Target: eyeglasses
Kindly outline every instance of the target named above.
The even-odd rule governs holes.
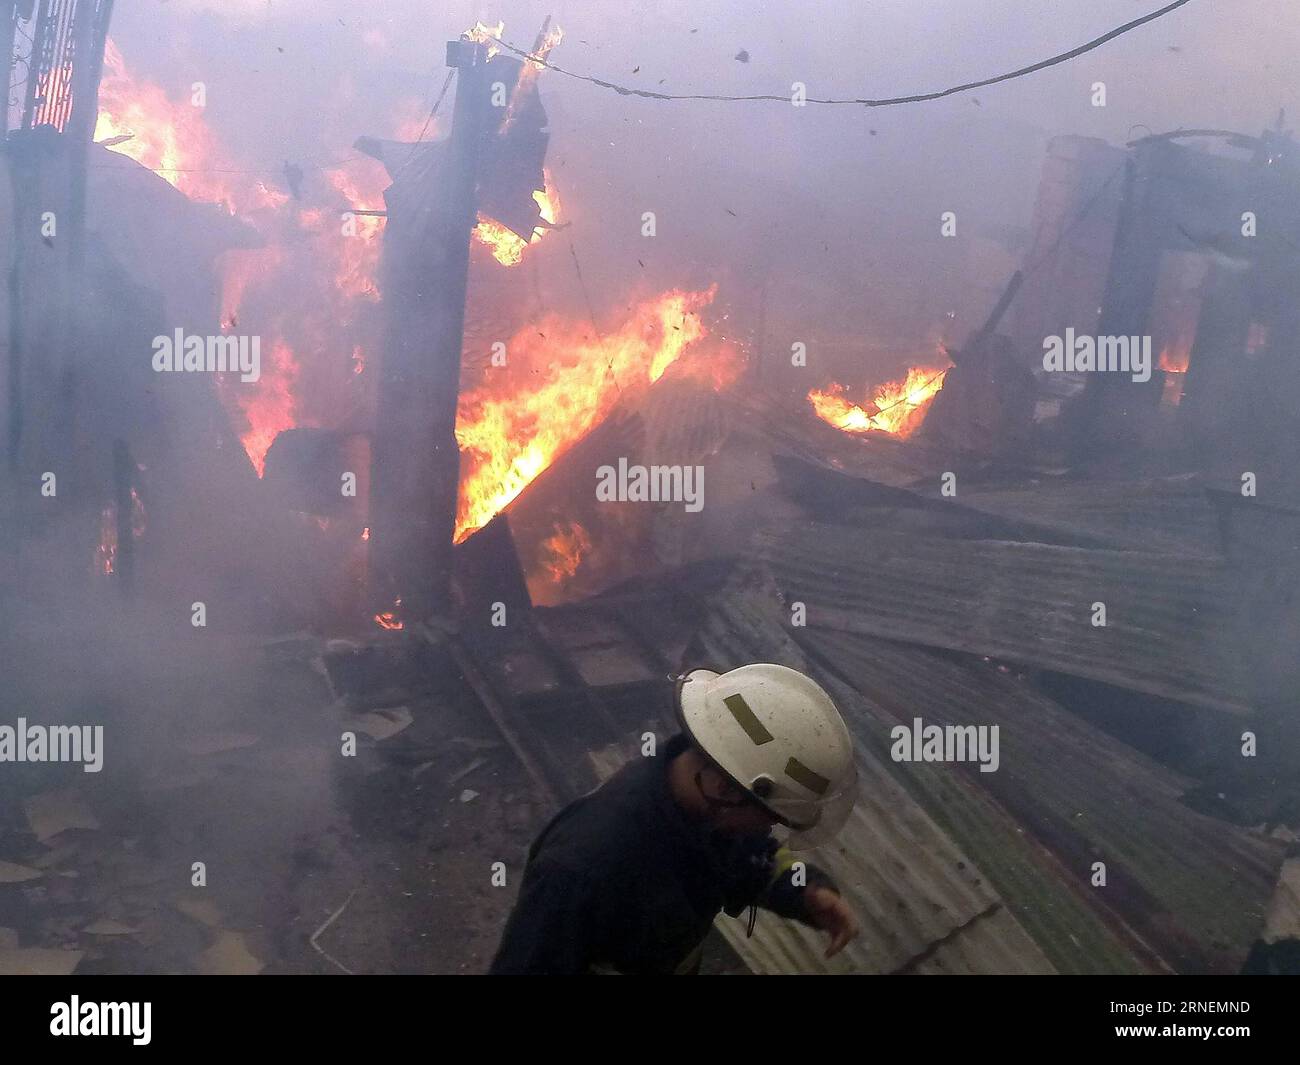
[[[699,770],[695,775],[695,784],[702,798],[711,808],[734,809],[753,808],[759,810],[774,824],[781,823],[781,819],[774,814],[760,801],[747,793],[730,779],[723,779],[723,787],[726,792],[740,795],[739,798],[729,800],[708,794],[703,785],[702,774],[704,770]]]

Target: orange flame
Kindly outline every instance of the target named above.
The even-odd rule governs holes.
[[[674,290],[640,304],[617,332],[598,339],[591,330],[555,315],[519,331],[507,346],[509,367],[488,367],[486,381],[460,397],[456,434],[462,453],[462,474],[456,532],[458,542],[483,525],[510,502],[571,443],[584,435],[613,407],[623,389],[654,382],[692,344],[707,335],[697,311],[712,301],[717,286],[697,293]],[[506,379],[499,387],[492,376],[498,373]]]
[[[518,103],[525,95],[545,67],[545,61],[549,54],[563,40],[563,31],[557,26],[546,29],[534,46],[533,56],[523,63],[510,100],[506,115],[501,127],[503,133],[508,130],[516,119]]]
[[[807,397],[818,417],[841,430],[854,433],[878,431],[905,438],[919,427],[933,398],[942,388],[947,368],[912,367],[904,377],[876,387],[869,403],[862,407],[847,399],[847,387],[833,382],[826,390],[812,389]]]
[[[260,378],[255,382],[231,381],[219,377],[221,392],[232,396],[235,405],[242,413],[248,427],[239,437],[259,477],[264,475],[266,454],[279,433],[298,424],[294,388],[299,372],[299,367],[292,351],[283,340],[272,342],[268,358],[263,358]]]
[[[489,59],[498,54],[501,50],[499,45],[500,39],[504,31],[504,21],[499,21],[496,26],[490,26],[479,20],[473,28],[461,35],[464,39],[489,46],[487,54]]]
[[[1159,366],[1161,370],[1172,373],[1186,373],[1188,368],[1190,359],[1190,352],[1186,345],[1168,345],[1161,352]]]
[[[541,568],[556,586],[561,586],[574,576],[586,554],[592,547],[591,537],[582,525],[576,522],[555,523],[553,533],[540,544]]]
[[[372,301],[380,299],[376,283],[380,256],[380,240],[382,217],[352,214],[347,223],[356,232],[340,239],[339,231],[344,222],[332,215],[322,218],[320,225],[314,227],[325,239],[317,241],[318,248],[335,260],[334,285],[345,296]],[[382,165],[376,160],[365,160],[370,173],[365,176],[370,180],[363,181],[357,173],[348,174],[341,170],[326,171],[327,180],[341,197],[341,213],[354,209],[374,209],[383,207],[382,193],[384,180],[381,173]]]
[[[103,74],[99,94],[99,111],[94,136],[96,142],[120,136],[130,138],[110,148],[139,162],[197,201],[225,203],[232,212],[230,189],[203,171],[210,166],[216,153],[213,139],[205,123],[203,108],[189,103],[174,103],[158,85],[132,78],[114,41],[108,40],[105,45]]]
[[[535,226],[530,240],[526,242],[522,237],[499,222],[480,214],[478,223],[473,232],[474,239],[489,249],[500,265],[512,266],[520,263],[528,246],[539,243],[550,230],[544,226]],[[538,205],[541,218],[552,226],[560,222],[560,201],[548,170],[544,170],[544,189],[533,191],[533,199]]]
[[[221,327],[224,332],[259,335],[262,339],[262,379],[256,383],[218,381],[218,391],[260,476],[267,452],[277,432],[298,424],[313,424],[312,410],[354,404],[366,355],[363,308],[377,300],[380,218],[360,215],[344,220],[344,211],[382,207],[387,178],[381,163],[364,157],[348,161],[346,170],[333,167],[295,177],[286,164],[286,174],[261,180],[224,159],[206,123],[204,110],[185,99],[174,103],[158,85],[133,77],[111,40],[107,45],[96,139],[128,138],[111,148],[135,159],[196,201],[220,202],[262,233],[263,247],[228,251],[221,259]],[[312,388],[299,393],[300,357],[312,372],[301,376]],[[332,308],[328,322],[320,315],[323,307]]]

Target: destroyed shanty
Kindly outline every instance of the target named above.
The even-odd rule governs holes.
[[[479,972],[487,969],[537,834],[552,816],[680,732],[668,682],[686,671],[774,663],[808,676],[832,697],[854,743],[859,801],[837,837],[807,853],[856,915],[861,934],[830,959],[815,928],[766,913],[753,925],[721,915],[704,946],[703,972],[930,974],[1188,974],[1295,971],[1300,927],[1300,358],[1294,285],[1300,252],[1300,151],[1282,113],[1246,130],[1188,127],[1119,138],[1051,131],[1019,180],[1030,196],[967,239],[963,206],[961,283],[940,297],[923,269],[909,296],[886,251],[798,241],[848,224],[791,192],[797,227],[753,220],[790,174],[754,175],[753,214],[710,200],[711,221],[672,229],[673,195],[657,200],[582,128],[581,95],[549,96],[564,35],[548,17],[524,40],[485,24],[420,45],[438,74],[398,119],[355,106],[356,86],[312,111],[352,154],[245,166],[199,76],[152,74],[138,24],[118,43],[113,3],[0,3],[11,80],[0,218],[9,282],[3,302],[5,487],[0,513],[0,650],[12,667],[0,717],[0,972]],[[24,737],[98,728],[94,759],[36,757]],[[668,92],[596,81],[616,103]],[[784,260],[810,266],[781,290]],[[927,242],[942,215],[924,204]]]

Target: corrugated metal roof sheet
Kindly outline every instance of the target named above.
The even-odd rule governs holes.
[[[747,939],[742,922],[720,916],[716,925],[736,952],[758,973],[887,973],[933,971],[966,971],[988,973],[1054,973],[1054,968],[999,898],[982,874],[881,768],[868,770],[863,799],[835,843],[809,852],[808,860],[831,875],[861,923],[862,935],[834,959],[824,959],[825,936],[798,923],[760,914],[753,937]]]
[[[799,523],[761,533],[757,543],[788,598],[806,603],[811,624],[976,654],[1074,675],[1211,708],[1234,711],[1245,710],[1242,658],[1231,644],[1235,596],[1225,565],[1214,559],[1000,541],[931,538],[837,526]],[[1105,626],[1092,625],[1094,603],[1105,603]]]
[[[1172,968],[1184,972],[1238,970],[1260,928],[1283,854],[1280,844],[1194,811],[1179,800],[1190,782],[1070,713],[1004,667],[855,634],[798,629],[799,641],[865,698],[871,714],[852,708],[857,735],[874,733],[876,748],[889,743],[890,728],[921,718],[925,724],[998,726],[1000,766],[987,774],[969,766],[945,768],[970,788],[979,788],[1017,822],[1031,839],[1055,856],[1062,880],[1095,903],[1100,915],[1114,914]],[[981,844],[981,860],[1032,934],[1058,935],[1034,913],[1021,913],[1020,902],[1000,880],[1000,855]],[[1091,880],[1094,861],[1106,863],[1107,886],[1094,889]],[[951,829],[964,847],[975,847],[956,823]]]
[[[1221,553],[1217,516],[1201,484],[1190,477],[1112,482],[1044,482],[1031,488],[998,491],[975,488],[960,494],[964,506],[1005,519],[1021,521],[1058,533],[1064,543],[1081,533],[1111,546],[1136,550],[1216,556]]]

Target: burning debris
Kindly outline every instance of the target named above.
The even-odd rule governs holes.
[[[612,408],[625,391],[652,384],[708,334],[699,313],[712,302],[716,289],[695,292],[674,291],[640,304],[618,330],[598,337],[590,324],[553,316],[521,330],[506,346],[511,369],[508,374],[486,367],[482,384],[465,392],[460,399],[456,433],[463,457],[456,534],[458,542],[488,522],[554,461],[567,446],[586,435]],[[711,357],[700,353],[700,363]]]
[[[561,222],[559,197],[552,183],[550,174],[546,173],[545,189],[532,192],[544,224],[535,226],[530,239],[526,240],[502,224],[480,214],[478,223],[473,232],[475,240],[489,249],[497,262],[504,266],[514,266],[522,262],[524,253],[531,244],[537,244],[552,228]]]
[[[848,397],[848,388],[835,382],[824,389],[814,389],[808,393],[808,400],[818,417],[844,431],[854,433],[881,432],[905,438],[920,426],[933,399],[942,388],[947,368],[913,367],[903,378],[875,387],[865,406],[855,404]]]

